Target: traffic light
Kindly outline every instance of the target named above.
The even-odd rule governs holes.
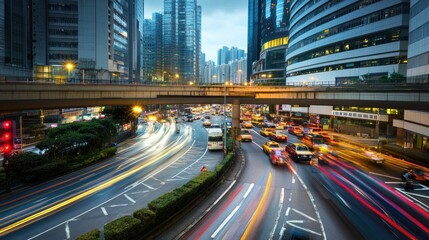
[[[2,135],[3,145],[3,152],[4,158],[5,158],[9,157],[12,153],[13,149],[14,129],[14,125],[13,121],[9,120],[5,120],[2,124],[2,129],[3,131],[1,137]]]

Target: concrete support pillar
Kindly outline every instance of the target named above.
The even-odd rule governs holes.
[[[234,140],[236,140],[238,133],[240,129],[240,103],[239,99],[233,99],[232,112],[232,130],[231,135]]]

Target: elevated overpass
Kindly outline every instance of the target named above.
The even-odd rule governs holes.
[[[224,102],[224,95],[228,103],[253,104],[288,104],[305,106],[312,105],[331,105],[409,109],[418,110],[429,110],[429,85],[404,85],[396,86],[386,85],[382,86],[376,85],[363,85],[348,87],[318,86],[225,86],[171,85],[113,85],[91,84],[62,84],[27,82],[0,82],[0,112],[9,112],[23,110],[80,107],[117,105],[178,104],[220,104]]]

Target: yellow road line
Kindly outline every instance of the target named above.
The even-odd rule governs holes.
[[[245,231],[241,238],[241,240],[243,240],[248,239],[248,235],[251,230],[252,230],[256,220],[258,216],[265,204],[265,202],[269,192],[272,180],[272,176],[271,171],[268,176],[266,187],[260,202],[259,202],[258,206],[251,219],[248,226],[247,226]]]

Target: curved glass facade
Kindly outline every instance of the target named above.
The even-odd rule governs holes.
[[[260,50],[258,59],[247,59],[252,65],[252,74],[250,77],[251,81],[256,84],[267,85],[284,85],[285,81],[285,77],[286,63],[285,59],[288,43],[289,13],[290,0],[263,0],[257,2],[260,10],[259,29],[259,48]]]
[[[287,55],[286,80],[286,85],[321,84],[343,84],[361,80],[370,81],[378,81],[382,79],[388,79],[393,72],[406,76],[408,30],[409,0],[378,0],[356,1],[335,0],[331,1],[323,0],[305,1],[299,0],[291,1],[290,8],[289,46]]]

